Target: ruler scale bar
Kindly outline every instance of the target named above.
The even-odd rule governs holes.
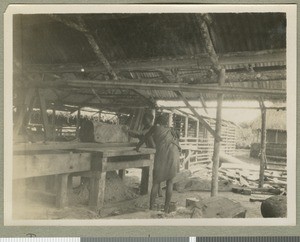
[[[253,237],[198,237],[196,238],[196,242],[300,242],[300,237],[293,236],[275,237],[268,237],[260,236],[257,236]]]

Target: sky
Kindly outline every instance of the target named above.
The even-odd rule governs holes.
[[[246,122],[251,121],[257,118],[261,114],[260,109],[243,109],[245,108],[237,109],[232,109],[222,108],[222,119],[234,122],[234,123],[238,124],[242,122]],[[249,108],[255,107],[259,108],[259,104],[258,101],[223,101],[223,107],[251,107]],[[200,102],[196,101],[190,101],[189,103],[194,107],[200,115],[207,116],[212,118],[216,118],[216,108],[211,108],[207,109],[208,113],[205,112]],[[178,107],[179,106],[185,107],[184,103],[180,101],[158,101],[158,105],[162,107],[165,106],[171,107],[174,106]],[[214,102],[206,102],[207,107],[216,107],[218,103]],[[274,104],[266,101],[265,104],[268,107]],[[186,108],[182,108],[181,110],[191,113],[191,111]]]

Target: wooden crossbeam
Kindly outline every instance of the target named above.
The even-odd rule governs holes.
[[[221,87],[217,86],[199,85],[177,84],[159,84],[157,83],[153,84],[148,83],[124,82],[107,81],[89,80],[77,80],[60,80],[48,82],[34,81],[28,82],[28,85],[39,87],[52,87],[60,88],[64,87],[66,88],[70,87],[85,88],[93,87],[94,88],[119,88],[141,90],[160,90],[171,91],[196,92],[215,94],[221,93],[225,94],[236,95],[247,95],[254,98],[261,96],[267,96],[286,99],[286,90],[271,89],[249,88],[229,87],[225,86]]]
[[[175,91],[176,94],[185,104],[199,120],[203,125],[211,134],[214,138],[221,141],[221,136],[218,135],[204,119],[204,118],[200,116],[198,112],[189,104],[188,100],[184,97],[180,91]]]
[[[192,56],[181,56],[174,58],[163,58],[130,60],[109,62],[114,71],[117,72],[129,70],[132,71],[136,70],[140,71],[144,71],[175,68],[184,69],[190,68],[192,70],[205,70],[210,69],[211,63],[208,54],[200,54],[202,55]],[[236,52],[224,54],[220,54],[218,60],[220,65],[227,70],[240,69],[244,66],[248,66],[250,65],[254,67],[269,66],[284,67],[286,64],[286,49],[274,49],[272,50],[254,51]],[[82,73],[82,67],[87,73],[96,72],[105,72],[106,68],[102,65],[84,65],[81,63],[76,64],[72,63],[47,65],[41,64],[28,64],[24,63],[23,67],[23,71],[37,73]]]

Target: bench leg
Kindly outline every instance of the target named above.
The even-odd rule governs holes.
[[[148,167],[143,167],[142,170],[141,187],[141,195],[149,194],[147,193],[151,190],[153,178],[153,167],[152,165]]]
[[[90,183],[89,200],[89,205],[90,209],[96,211],[102,207],[103,207],[104,203],[104,194],[105,188],[106,172],[95,172],[90,179]]]
[[[58,208],[62,208],[68,205],[68,178],[69,174],[61,174],[57,176],[57,183],[58,187],[57,188],[56,205]]]
[[[124,179],[125,175],[125,169],[120,169],[118,172],[119,177],[122,179]]]
[[[68,177],[67,186],[68,192],[71,193],[73,189],[73,176],[70,174]]]

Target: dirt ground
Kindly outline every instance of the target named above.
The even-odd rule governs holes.
[[[32,196],[16,199],[13,205],[13,217],[16,219],[115,219],[119,218],[126,219],[169,218],[191,218],[191,210],[185,208],[187,198],[205,199],[210,197],[210,182],[211,176],[210,172],[205,172],[205,166],[192,166],[192,177],[198,176],[202,179],[197,184],[201,185],[200,191],[193,191],[193,189],[178,189],[173,192],[172,201],[176,203],[177,211],[167,215],[161,212],[164,204],[164,193],[162,197],[157,198],[157,211],[149,211],[149,195],[139,196],[139,188],[141,173],[141,169],[127,169],[125,177],[123,181],[115,174],[111,174],[107,177],[106,184],[105,204],[103,209],[96,213],[89,210],[87,205],[88,197],[88,190],[85,185],[79,189],[80,181],[77,179],[73,179],[74,187],[72,194],[69,194],[69,207],[62,209],[57,209],[54,205],[55,197],[45,193],[43,197],[40,192],[38,196]],[[260,207],[261,202],[249,202],[250,196],[230,192],[232,185],[220,181],[221,190],[218,195],[230,199],[237,201],[247,210],[246,218],[257,218],[261,217]],[[259,165],[258,161],[249,157],[247,150],[238,150],[236,157],[248,163]]]

